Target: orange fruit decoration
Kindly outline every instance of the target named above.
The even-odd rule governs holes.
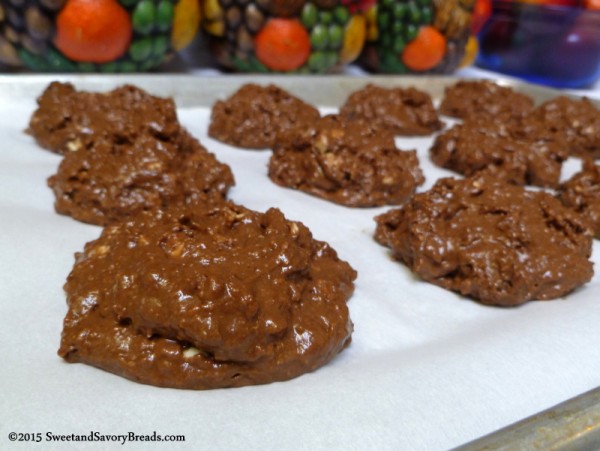
[[[68,0],[56,19],[56,35],[54,43],[63,54],[72,60],[80,62],[105,63],[115,60],[124,54],[127,50],[131,41],[132,27],[129,13],[115,0]]]
[[[299,21],[295,19],[275,18],[269,20],[256,36],[255,41],[255,53],[260,62],[261,62],[270,69],[278,71],[289,71],[297,69],[303,65],[310,56],[311,46],[309,34]]]
[[[585,8],[595,10],[600,10],[600,0],[585,0],[584,3]]]
[[[402,62],[409,68],[414,71],[426,71],[436,66],[443,58],[446,52],[446,47],[447,43],[446,39],[438,30],[431,26],[422,26],[416,38],[405,46],[401,56]]]

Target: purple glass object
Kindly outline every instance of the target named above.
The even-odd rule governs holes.
[[[583,9],[584,8],[524,3],[504,0],[494,1],[492,15],[479,34],[480,50],[475,64],[481,67],[525,79],[529,81],[556,87],[577,88],[585,87],[595,82],[600,76],[600,11]]]

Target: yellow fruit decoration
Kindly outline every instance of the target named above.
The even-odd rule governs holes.
[[[196,34],[200,25],[201,18],[200,1],[198,0],[180,0],[175,6],[172,32],[171,39],[173,48],[178,51],[184,48],[192,41]]]
[[[216,36],[223,36],[225,32],[224,12],[220,5],[218,0],[203,0],[203,29],[210,34]]]
[[[477,38],[473,36],[470,36],[465,49],[465,53],[458,67],[463,67],[470,66],[474,62],[479,50],[479,46]]]
[[[363,16],[355,15],[349,22],[346,28],[342,48],[340,52],[340,58],[339,62],[342,64],[347,64],[357,59],[363,48],[367,31],[367,21]]]
[[[367,35],[366,40],[372,42],[378,39],[379,35],[377,23],[377,5],[374,5],[366,11],[365,18],[366,16],[367,30]]]

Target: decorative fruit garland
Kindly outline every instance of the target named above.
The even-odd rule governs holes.
[[[87,72],[122,72],[145,71],[162,63],[175,50],[181,49],[190,42],[198,30],[200,21],[200,8],[198,0],[6,0],[0,7],[0,62],[12,65],[22,64],[36,71]]]
[[[354,61],[362,50],[366,34],[366,20],[360,13],[375,1],[341,0],[286,1],[282,0],[204,0],[203,5],[203,27],[215,56],[222,65],[241,71],[266,72],[291,72],[298,73],[325,72],[336,66]]]
[[[471,32],[471,16],[475,0],[380,0],[366,12],[368,32],[365,49],[360,61],[370,69],[381,72],[398,73],[446,73],[456,68],[463,57],[464,49]]]

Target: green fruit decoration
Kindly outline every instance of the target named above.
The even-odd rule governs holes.
[[[0,8],[0,63],[15,66],[20,65],[39,72],[141,72],[154,68],[166,60],[175,52],[189,44],[199,29],[200,19],[200,0],[4,0]]]

